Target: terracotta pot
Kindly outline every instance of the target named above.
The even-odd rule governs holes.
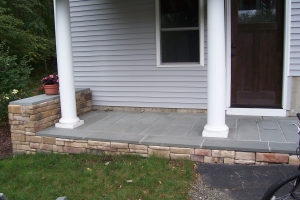
[[[45,89],[45,94],[48,95],[54,95],[58,94],[59,84],[54,84],[52,85],[43,85],[44,91]]]

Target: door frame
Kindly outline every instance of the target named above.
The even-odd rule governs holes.
[[[291,94],[291,77],[288,77],[289,68],[290,62],[290,45],[291,9],[291,1],[289,0],[285,1],[284,18],[284,35],[283,42],[284,40],[283,59],[283,74],[282,97],[282,109],[271,109],[249,108],[230,108],[231,102],[231,0],[225,0],[225,30],[226,36],[225,34],[226,42],[226,67],[227,65],[226,74],[226,115],[242,115],[265,116],[287,116],[287,112],[290,108]]]

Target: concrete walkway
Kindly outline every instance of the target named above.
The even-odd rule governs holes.
[[[229,137],[225,139],[215,138],[206,138],[202,137],[202,130],[207,121],[206,114],[161,113],[153,112],[146,112],[98,111],[91,111],[78,117],[84,120],[85,124],[75,129],[60,129],[53,126],[38,132],[37,135],[74,139],[109,141],[161,146],[187,147],[194,148],[213,149],[242,151],[284,153],[295,154],[299,138],[296,127],[291,124],[298,120],[296,117],[284,117],[286,118],[266,117],[234,116],[226,116],[226,123],[230,129]]]

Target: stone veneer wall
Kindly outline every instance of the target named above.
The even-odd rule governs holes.
[[[27,151],[34,152],[37,150],[32,151],[31,145],[35,145],[33,142],[36,137],[36,132],[51,126],[58,122],[61,117],[60,102],[59,95],[41,95],[39,96],[33,97],[12,102],[8,106],[9,117],[9,121],[11,132],[11,136],[13,148],[13,152],[22,152]],[[87,112],[92,110],[92,97],[90,89],[77,89],[76,94],[76,101],[77,115]],[[47,144],[52,140],[48,138],[44,138],[43,142]]]
[[[222,150],[215,150],[192,148],[169,147],[144,145],[125,143],[111,142],[87,140],[79,140],[58,138],[20,134],[16,134],[14,139],[15,143],[15,152],[24,152],[28,153],[45,152],[54,152],[71,154],[86,153],[84,152],[95,154],[104,153],[109,155],[132,154],[147,157],[154,154],[155,155],[171,159],[186,159],[203,163],[214,163],[237,164],[253,164],[264,165],[272,163],[289,164],[299,164],[298,158],[294,155],[274,153],[245,152]]]
[[[162,108],[144,107],[135,107],[117,106],[103,106],[95,105],[94,104],[93,109],[107,111],[124,111],[143,112],[168,112],[187,113],[202,113],[207,114],[207,109],[195,109],[177,108]]]

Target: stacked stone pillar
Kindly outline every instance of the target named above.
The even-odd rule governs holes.
[[[11,129],[11,135],[13,147],[13,152],[35,152],[39,149],[52,151],[54,148],[46,145],[55,145],[56,143],[55,138],[51,138],[36,136],[36,132],[40,131],[48,127],[52,126],[59,121],[61,115],[60,100],[59,96],[53,98],[49,96],[49,100],[46,100],[40,103],[29,105],[26,104],[22,105],[22,100],[10,103],[8,107],[9,117],[9,122]],[[89,89],[76,93],[76,101],[77,115],[87,112],[92,110],[92,98],[91,91]]]

